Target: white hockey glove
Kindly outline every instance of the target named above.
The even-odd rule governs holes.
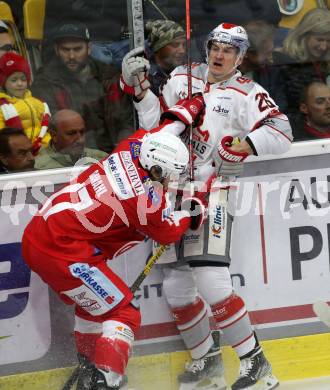
[[[188,211],[190,214],[191,221],[190,228],[192,230],[198,230],[205,220],[207,216],[207,209],[203,200],[197,197],[188,197],[184,199],[183,199],[180,206],[180,209]]]
[[[150,63],[146,58],[142,57],[144,52],[143,47],[139,47],[128,52],[124,57],[122,63],[122,72],[120,80],[120,86],[124,93],[134,96],[137,96],[150,87],[150,83],[148,79],[148,72],[150,68]]]
[[[218,147],[213,156],[215,164],[217,176],[233,177],[237,177],[241,175],[243,171],[243,164],[244,160],[248,157],[248,153],[244,152],[236,152],[229,149],[235,142],[233,136],[225,136],[221,141]]]

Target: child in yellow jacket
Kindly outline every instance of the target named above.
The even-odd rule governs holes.
[[[37,153],[40,148],[41,144],[48,145],[51,135],[47,132],[50,116],[48,105],[37,98],[33,97],[28,87],[31,80],[31,73],[29,65],[25,58],[13,52],[6,52],[0,59],[0,87],[3,89],[0,92],[0,130],[5,127],[21,128],[30,139],[34,146],[34,152]]]

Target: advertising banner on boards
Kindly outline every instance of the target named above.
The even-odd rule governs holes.
[[[239,181],[231,199],[237,205],[232,236],[232,257],[231,274],[236,291],[245,298],[253,322],[257,328],[263,328],[317,321],[310,305],[319,300],[330,301],[329,232],[329,212],[330,204],[329,185],[330,177],[327,169],[318,169],[310,171],[301,171],[244,178]],[[24,265],[20,250],[20,242],[24,228],[36,210],[37,204],[46,198],[46,194],[53,190],[52,185],[39,184],[31,188],[7,188],[1,192],[0,215],[0,329],[1,356],[0,365],[37,359],[43,356],[49,348],[54,324],[50,320],[50,312],[47,286]],[[156,267],[147,278],[136,295],[142,311],[142,328],[137,338],[139,343],[163,341],[178,335],[162,291],[162,271]],[[131,284],[142,270],[151,252],[151,241],[147,240],[107,263],[111,268]]]

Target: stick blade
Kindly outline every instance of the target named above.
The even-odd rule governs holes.
[[[330,307],[326,302],[320,301],[313,304],[313,310],[314,312],[324,324],[330,327]]]

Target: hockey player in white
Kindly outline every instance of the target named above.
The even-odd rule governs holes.
[[[205,115],[201,125],[193,129],[194,164],[195,180],[207,182],[214,175],[221,177],[237,177],[242,173],[244,160],[249,155],[280,154],[289,150],[292,140],[291,128],[286,116],[278,111],[278,107],[266,91],[260,85],[241,75],[237,68],[241,63],[249,44],[247,34],[242,27],[227,23],[222,23],[209,34],[206,44],[207,64],[192,64],[192,93],[203,93],[206,106]],[[229,271],[230,259],[230,218],[228,218],[226,243],[224,253],[217,253],[218,246],[209,242],[216,239],[213,229],[213,218],[211,214],[209,222],[192,238],[187,232],[183,249],[179,254],[177,262],[164,269],[163,289],[183,339],[193,359],[186,367],[186,371],[178,378],[181,383],[197,383],[204,378],[216,378],[223,374],[220,356],[213,353],[214,346],[204,299],[209,304],[218,327],[240,358],[240,369],[238,378],[232,386],[232,390],[247,389],[273,389],[278,385],[278,381],[272,374],[271,366],[265,357],[254,332],[243,300],[234,292]],[[133,95],[141,127],[148,129],[155,127],[159,120],[162,111],[170,106],[176,115],[189,117],[189,110],[183,111],[175,105],[179,100],[188,96],[187,66],[177,67],[163,87],[159,99],[149,90],[147,77],[148,61],[141,56],[143,50],[135,49],[128,53],[123,60],[121,86],[123,90]],[[239,137],[242,141],[236,145],[232,144],[233,137]],[[224,380],[216,382],[218,389],[225,386]],[[184,133],[180,136],[188,142],[190,134]],[[208,208],[216,208],[216,203]]]

